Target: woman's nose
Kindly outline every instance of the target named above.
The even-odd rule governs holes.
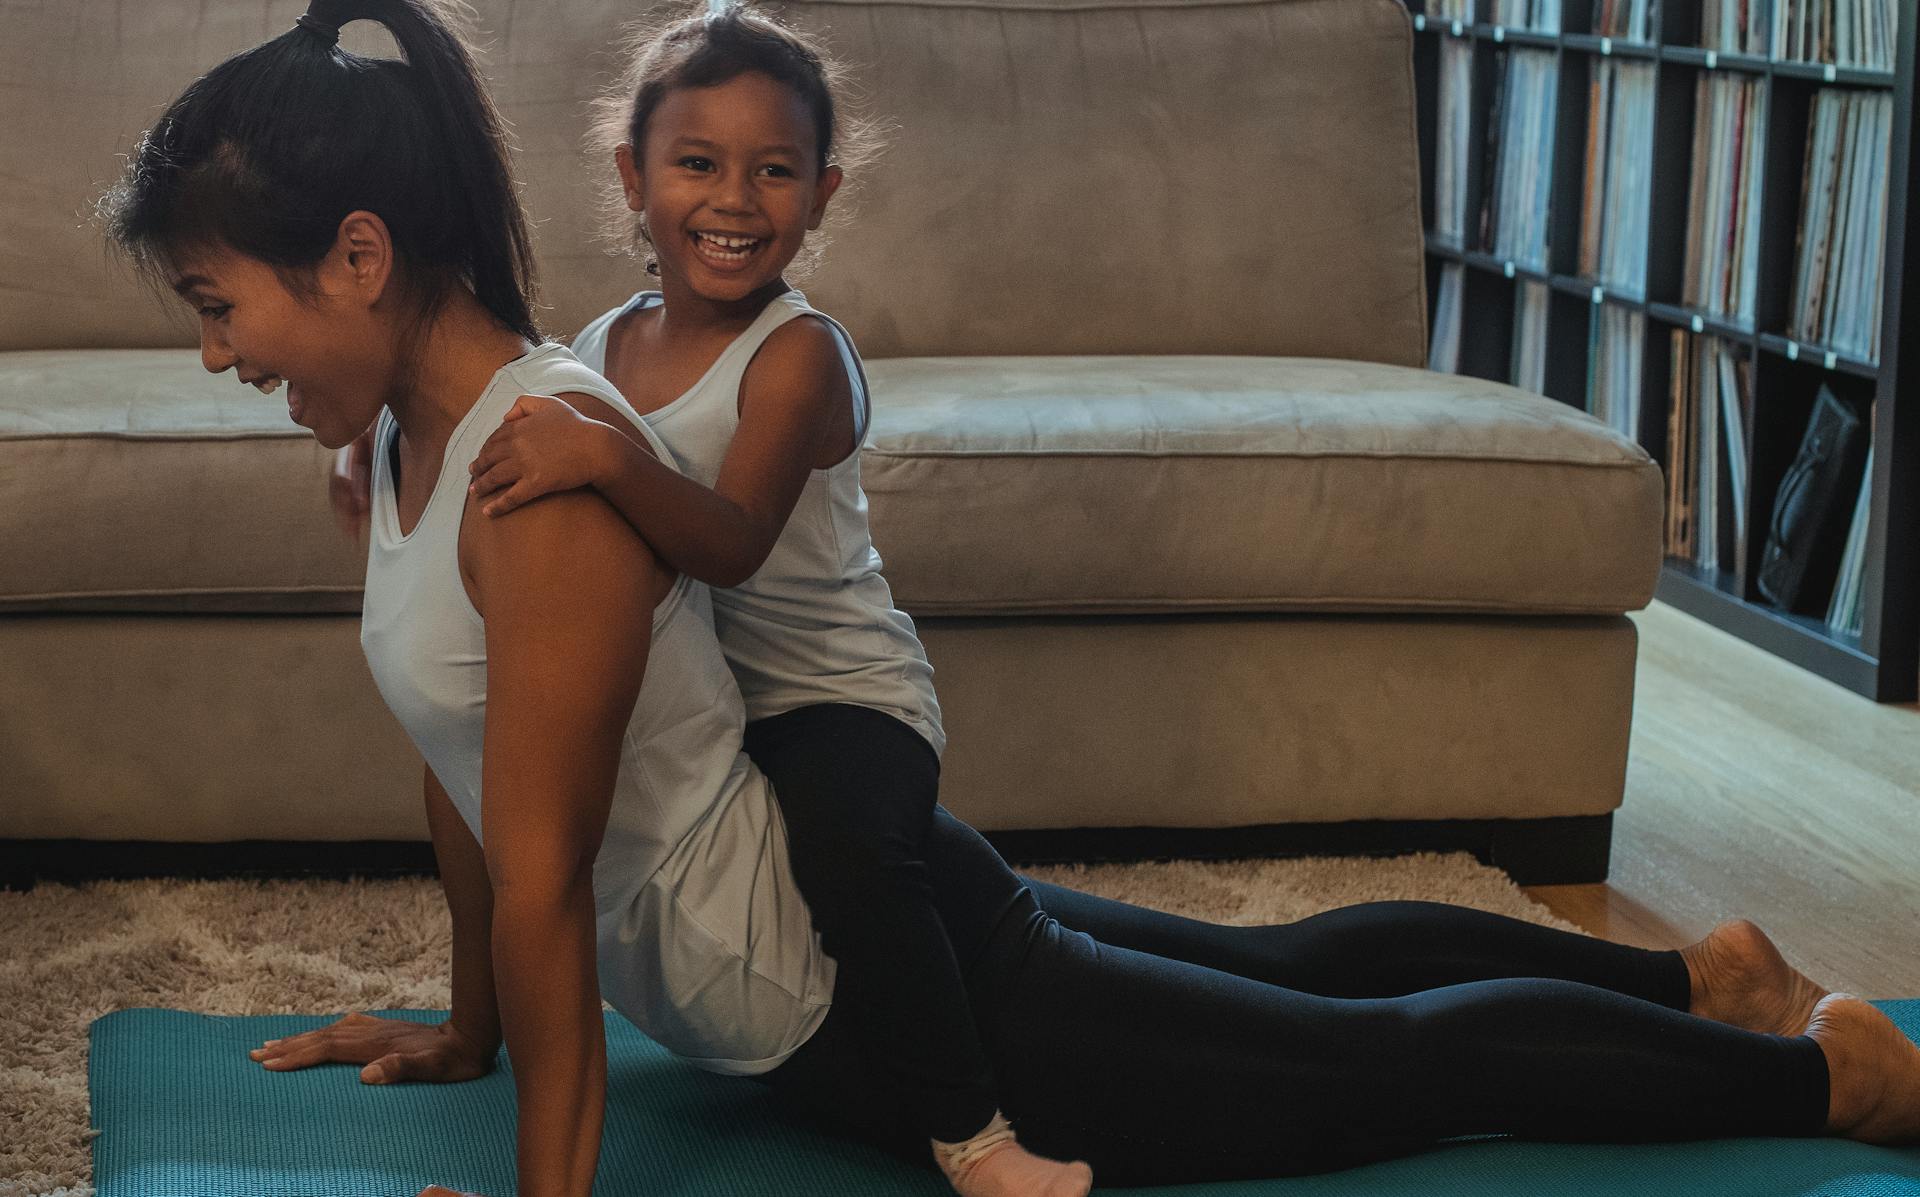
[[[218,374],[237,365],[237,356],[227,346],[222,339],[204,330],[201,335],[202,360],[204,368],[211,373]]]

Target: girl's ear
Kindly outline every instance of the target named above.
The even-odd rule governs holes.
[[[394,270],[395,256],[390,233],[382,218],[370,212],[356,209],[342,220],[330,260],[337,262],[338,282],[370,306],[382,296]]]
[[[830,165],[822,171],[816,184],[807,226],[808,230],[817,230],[821,224],[829,201],[843,181],[843,171],[838,165]]]
[[[628,208],[636,213],[644,211],[643,175],[635,156],[634,148],[630,144],[624,143],[615,148],[616,166],[620,176]]]

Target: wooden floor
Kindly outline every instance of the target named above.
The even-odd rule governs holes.
[[[1873,998],[1920,996],[1920,707],[1875,705],[1671,608],[1658,605],[1635,616],[1641,637],[1632,747],[1624,804],[1616,816],[1611,877],[1606,885],[1533,887],[1527,892],[1593,933],[1643,946],[1676,947],[1693,941],[1724,917],[1750,917],[1772,934],[1790,960],[1827,987]]]

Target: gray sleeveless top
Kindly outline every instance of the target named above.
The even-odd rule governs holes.
[[[743,695],[748,719],[759,719],[811,704],[835,702],[866,706],[895,716],[921,733],[939,754],[946,744],[929,664],[910,617],[895,607],[870,531],[857,449],[831,468],[813,470],[778,540],[758,572],[737,587],[713,592],[716,632]],[[850,337],[838,323],[809,306],[801,292],[791,290],[773,299],[748,328],[725,349],[696,385],[670,403],[640,417],[666,444],[683,473],[712,488],[737,428],[740,385],[749,364],[767,337],[789,320],[809,315],[825,322],[839,342],[853,391],[857,445],[865,440],[870,409],[865,377]],[[573,341],[575,355],[594,370],[604,370],[608,332],[620,315],[664,302],[659,292],[643,292],[593,321]]]
[[[822,952],[790,870],[783,824],[769,784],[742,752],[743,704],[711,630],[709,588],[682,576],[655,610],[647,670],[623,745],[605,838],[593,868],[599,982],[605,999],[668,1050],[710,1071],[746,1075],[772,1070],[803,1043],[826,1015],[833,988],[833,961]],[[458,544],[470,464],[519,394],[585,393],[624,414],[667,461],[669,456],[615,390],[558,343],[547,343],[502,368],[452,434],[432,496],[412,533],[400,533],[390,461],[398,425],[383,411],[376,432],[371,542],[360,639],[380,691],[483,848],[482,750],[487,691],[485,625],[466,592],[458,566]]]

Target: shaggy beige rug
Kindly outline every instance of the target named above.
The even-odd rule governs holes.
[[[124,1007],[160,1006],[223,1014],[328,1013],[391,1007],[441,1008],[449,1003],[450,925],[436,880],[108,882],[0,895],[0,1197],[91,1197],[86,1059],[88,1026],[96,1016]],[[1497,872],[1466,855],[1428,855],[1387,860],[1335,859],[1047,867],[1030,871],[1045,880],[1186,915],[1237,924],[1289,922],[1340,905],[1372,900],[1423,899],[1457,903],[1573,930]]]

